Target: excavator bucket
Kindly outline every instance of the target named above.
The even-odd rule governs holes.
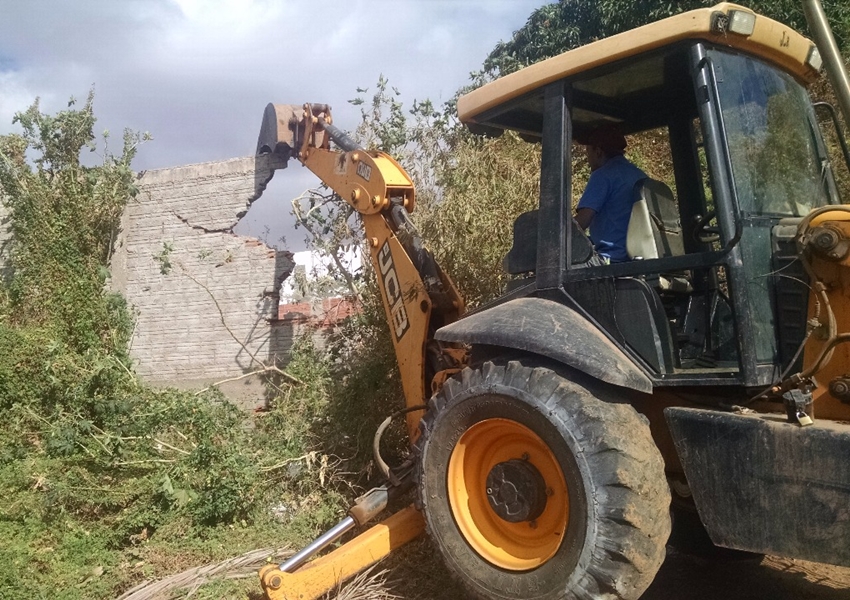
[[[327,105],[313,104],[306,104],[302,106],[269,103],[265,108],[256,151],[257,155],[272,153],[280,154],[289,157],[296,157],[307,137],[313,135],[312,144],[316,147],[324,147],[326,143],[324,130],[314,129],[313,125],[319,117],[329,112]]]
[[[272,153],[284,154],[291,157],[300,145],[299,129],[303,130],[302,122],[304,110],[301,106],[269,103],[265,108],[256,150],[257,155]]]

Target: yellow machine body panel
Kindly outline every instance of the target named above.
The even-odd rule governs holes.
[[[722,45],[742,50],[771,62],[804,82],[811,82],[818,78],[818,72],[806,63],[814,44],[791,28],[761,15],[757,15],[748,9],[731,3],[722,3],[713,7],[686,12],[573,49],[500,78],[461,97],[458,101],[458,115],[463,122],[479,122],[478,115],[555,81],[624,59],[645,53],[687,39],[703,39]],[[713,26],[717,13],[727,14],[731,11],[743,11],[755,16],[754,32],[747,36],[730,33],[718,33]]]
[[[834,330],[838,332],[850,332],[850,205],[834,209],[822,209],[810,222],[811,228],[825,228],[835,233],[839,242],[837,256],[827,258],[814,252],[809,258],[812,272],[824,285],[823,298],[816,290],[812,290],[809,301],[809,316],[810,322],[817,318],[824,322],[831,317],[834,321]],[[807,342],[804,352],[803,371],[816,367],[815,363],[826,349],[829,353],[813,374],[818,385],[812,392],[815,418],[850,421],[850,394],[841,398],[836,396],[836,388],[830,384],[837,380],[845,380],[850,386],[850,343],[839,343],[827,348],[832,339],[825,330],[813,332]]]

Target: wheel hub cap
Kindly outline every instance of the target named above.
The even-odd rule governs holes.
[[[546,489],[545,482],[539,471],[529,461],[513,459],[508,461],[497,464],[489,473],[486,480],[488,501],[492,509],[501,519],[513,523],[536,520],[543,512],[546,505]]]

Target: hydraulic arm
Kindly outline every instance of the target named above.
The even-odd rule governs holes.
[[[452,349],[438,347],[432,336],[434,330],[457,319],[464,311],[463,300],[451,281],[424,246],[418,233],[407,216],[415,207],[414,185],[405,170],[390,156],[382,152],[365,150],[332,124],[330,109],[327,105],[307,104],[302,106],[269,104],[265,111],[257,148],[258,154],[271,152],[300,161],[355,210],[361,217],[373,267],[377,276],[399,366],[407,408],[422,405],[431,394],[430,386],[438,374],[455,367],[460,354]],[[422,411],[412,411],[407,416],[408,432],[413,442]],[[331,140],[340,149],[331,149]]]
[[[456,288],[425,247],[408,216],[415,206],[414,186],[409,176],[393,158],[382,152],[365,150],[333,125],[328,105],[308,104],[301,106],[268,104],[265,111],[257,148],[257,154],[273,153],[297,160],[307,167],[358,213],[362,221],[372,264],[377,278],[400,372],[406,406],[408,435],[413,443],[418,435],[418,426],[427,397],[450,375],[460,369],[465,359],[465,350],[441,344],[432,338],[435,329],[457,320],[464,310],[464,303]],[[376,488],[359,498],[345,519],[303,550],[281,565],[269,565],[259,574],[269,600],[307,600],[316,597],[420,534],[423,529],[422,517],[415,508],[409,507],[393,515],[323,558],[306,564],[309,558],[356,526],[365,524],[385,509],[390,496],[404,489],[410,483],[410,468],[403,473],[392,473],[379,459],[379,465],[389,478],[387,485]]]

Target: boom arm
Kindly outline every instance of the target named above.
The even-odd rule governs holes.
[[[424,246],[408,215],[415,207],[414,185],[406,172],[392,157],[380,151],[366,151],[333,125],[329,106],[316,104],[299,106],[269,104],[265,110],[256,153],[276,153],[288,158],[296,158],[358,212],[362,220],[373,267],[377,277],[399,367],[407,408],[422,405],[431,392],[430,388],[438,374],[456,366],[459,352],[439,346],[432,336],[436,329],[457,319],[463,313],[464,303],[454,285]],[[407,424],[410,440],[415,440],[422,411],[408,412]],[[331,149],[330,141],[334,142],[341,150]]]

